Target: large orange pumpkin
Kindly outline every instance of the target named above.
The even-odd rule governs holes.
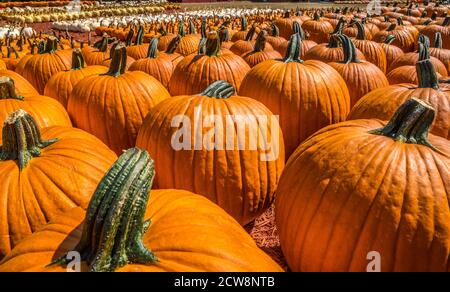
[[[356,119],[375,118],[383,120],[387,120],[403,102],[413,97],[415,97],[430,103],[436,110],[436,119],[431,129],[431,133],[445,138],[450,139],[450,89],[439,85],[436,72],[430,60],[417,61],[416,67],[419,83],[418,85],[410,84],[401,84],[393,85],[375,90],[362,97],[349,114],[348,119]]]
[[[398,58],[404,54],[403,50],[400,48],[392,44],[392,42],[397,38],[393,35],[389,35],[385,37],[384,41],[380,44],[383,49],[385,53],[387,62],[386,65],[386,72],[389,72],[389,66]]]
[[[6,76],[0,77],[0,121],[4,121],[11,113],[17,110],[22,109],[30,113],[36,120],[39,127],[62,126],[71,127],[72,125],[68,115],[64,107],[55,100],[49,97],[37,94],[21,95],[16,92],[15,85],[15,80]],[[2,132],[0,128],[0,144],[2,140],[1,134]]]
[[[107,67],[101,66],[86,66],[84,60],[83,56],[80,49],[74,49],[72,57],[72,65],[71,70],[65,71],[60,72],[50,78],[46,85],[44,89],[44,95],[51,97],[57,100],[66,108],[69,97],[73,89],[74,85],[86,77],[92,75],[105,73],[108,71]]]
[[[378,88],[385,87],[389,85],[388,81],[382,70],[381,70],[375,65],[367,61],[356,59],[356,48],[350,38],[344,35],[340,35],[339,37],[341,41],[344,52],[344,59],[340,62],[327,63],[336,70],[343,78],[349,90],[351,107],[353,107],[360,98],[366,94]]]
[[[75,126],[95,135],[119,155],[123,150],[134,146],[136,137],[143,120],[151,108],[161,101],[170,96],[162,84],[153,77],[141,71],[126,71],[125,66],[127,57],[125,45],[120,44],[116,46],[109,71],[105,74],[87,76],[75,85],[68,102],[68,112]]]
[[[284,146],[278,120],[264,105],[250,98],[235,95],[235,90],[228,82],[218,81],[209,86],[204,92],[194,95],[172,97],[160,103],[149,112],[139,132],[136,145],[154,154],[157,172],[156,185],[160,188],[170,188],[185,189],[205,196],[220,206],[243,225],[250,222],[270,206],[279,176],[284,164]],[[182,176],[178,174],[190,172],[190,176]]]
[[[243,80],[239,94],[243,96],[249,96],[265,104],[274,114],[279,115],[282,130],[286,147],[286,159],[292,153],[303,140],[324,126],[345,120],[350,108],[350,96],[346,85],[339,73],[330,66],[322,62],[314,60],[303,61],[299,58],[301,42],[298,34],[293,34],[284,60],[270,60],[263,62],[252,68]]]
[[[340,45],[339,38],[339,33],[331,36],[328,43],[319,44],[311,48],[304,56],[304,60],[316,60],[321,61],[326,63],[333,62],[338,62],[344,59],[344,54],[343,49]],[[360,50],[356,48],[356,57],[360,60],[365,60],[365,56]]]
[[[50,78],[57,73],[66,70],[70,70],[71,64],[71,51],[67,50],[57,50],[58,44],[57,39],[53,37],[49,37],[45,44],[45,49],[41,52],[29,58],[26,62],[23,69],[22,76],[32,84],[40,94],[43,94],[45,85]]]
[[[6,255],[18,242],[38,229],[49,220],[53,220],[58,213],[79,206],[86,208],[92,194],[101,178],[116,158],[115,154],[96,138],[83,131],[69,127],[57,126],[40,130],[35,120],[23,110],[18,110],[10,115],[6,120],[3,127],[3,144],[0,149],[0,174],[2,181],[0,188],[0,258]]]
[[[150,192],[154,173],[153,162],[146,151],[130,149],[120,157],[100,183],[86,212],[80,208],[76,208],[57,218],[41,230],[19,244],[5,259],[0,266],[0,271],[68,271],[63,264],[67,263],[65,253],[75,250],[82,256],[81,271],[120,271],[124,272],[179,271],[263,271],[281,272],[282,270],[269,256],[259,249],[242,227],[219,207],[201,196],[182,190],[154,190]]]
[[[239,56],[229,53],[222,53],[221,50],[219,37],[216,31],[208,32],[208,38],[206,42],[206,50],[205,54],[191,54],[178,63],[172,75],[169,85],[169,90],[172,95],[184,95],[195,94],[203,90],[214,81],[223,80],[230,82],[234,88],[239,88],[243,78],[250,69],[247,63]]]
[[[27,96],[36,95],[40,94],[37,91],[27,80],[17,73],[13,71],[7,70],[0,70],[0,77],[8,77],[12,79],[14,83],[17,94],[21,96]]]
[[[199,44],[199,38],[195,35],[195,31],[191,31],[188,35],[185,31],[184,22],[180,21],[178,25],[179,25],[178,36],[179,34],[181,38],[176,50],[176,52],[182,55],[182,56],[186,56],[196,52],[198,50]]]
[[[158,47],[159,39],[154,37],[150,42],[147,55],[147,58],[142,59],[138,60],[131,64],[129,68],[130,71],[141,71],[146,73],[154,77],[159,81],[160,81],[166,88],[168,84],[175,67],[173,63],[166,57],[162,57],[158,56],[157,45]]]
[[[373,119],[348,121],[327,127],[316,133],[301,145],[291,157],[284,170],[277,189],[275,212],[282,250],[292,271],[364,271],[373,269],[374,257],[381,259],[380,271],[450,271],[450,216],[449,205],[450,183],[450,145],[446,139],[432,135],[426,136],[434,116],[434,109],[423,101],[411,99],[401,106],[388,123]]]

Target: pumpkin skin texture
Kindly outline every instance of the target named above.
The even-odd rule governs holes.
[[[448,197],[450,192],[449,145],[448,141],[440,137],[429,135],[428,140],[436,149],[411,142],[405,143],[386,136],[369,132],[384,126],[386,122],[370,119],[349,121],[327,127],[317,132],[301,145],[291,157],[281,177],[276,196],[276,220],[283,252],[292,271],[366,271],[368,262],[367,256],[370,251],[378,251],[382,257],[381,271],[448,271],[450,220]]]
[[[357,104],[352,109],[348,117],[348,120],[374,118],[384,120],[388,120],[399,106],[408,99],[415,97],[430,103],[436,110],[436,118],[430,132],[435,135],[450,139],[450,98],[449,89],[444,86],[440,86],[433,66],[429,59],[417,63],[416,68],[418,76],[419,85],[409,84],[401,84],[393,85],[375,90],[361,98]]]
[[[57,46],[55,38],[49,37],[44,53],[35,55],[28,59],[23,69],[22,76],[29,81],[40,94],[44,94],[44,89],[47,82],[52,76],[61,71],[70,70],[71,66],[71,55],[70,51],[60,51],[56,50]]]
[[[346,35],[341,35],[340,37],[344,50],[344,58],[342,62],[333,62],[328,64],[332,67],[342,76],[349,90],[351,106],[352,108],[361,97],[375,89],[385,87],[389,85],[389,83],[384,74],[377,66],[367,61],[358,60],[355,55],[356,51],[352,42]]]
[[[269,271],[279,272],[283,270],[259,248],[240,225],[219,207],[201,196],[182,190],[154,190],[149,194],[149,186],[137,196],[143,200],[139,207],[140,214],[136,220],[140,228],[145,219],[151,219],[150,225],[141,238],[137,239],[148,258],[140,258],[141,265],[130,257],[121,268],[113,264],[103,266],[101,261],[81,261],[81,271],[149,272],[154,271],[186,272],[191,271]],[[92,233],[87,232],[90,221],[88,217],[83,221],[91,209],[92,201],[89,210],[85,213],[81,208],[77,208],[58,218],[41,230],[19,244],[0,266],[0,271],[33,271],[62,272],[66,271],[66,267],[56,264],[46,268],[49,263],[71,250],[87,250],[79,248],[83,242],[82,235],[89,238]],[[122,239],[121,234],[117,234],[115,240]],[[109,250],[101,249],[103,253],[109,255]],[[134,231],[136,227],[130,225],[130,232]],[[115,212],[117,218],[124,213]],[[128,243],[131,238],[123,239]],[[97,213],[93,219],[100,217]],[[113,211],[111,206],[108,210]]]
[[[305,32],[309,34],[309,39],[317,43],[317,44],[324,43],[328,42],[330,33],[334,32],[333,31],[333,28],[331,24],[325,20],[320,18],[320,17],[316,11],[313,19],[303,22],[302,27],[303,28]]]
[[[266,51],[266,47],[267,41],[266,43],[267,32],[263,30],[258,34],[258,36],[256,40],[255,45],[252,51],[243,55],[242,56],[244,60],[248,63],[250,67],[253,67],[258,64],[266,60],[273,59],[280,59],[283,57],[278,52],[272,49],[273,50]]]
[[[250,98],[235,95],[219,98],[215,95],[208,94],[208,89],[219,87],[227,82],[219,81],[214,83],[205,91],[199,95],[173,97],[162,102],[149,112],[139,132],[136,145],[141,148],[153,153],[156,164],[157,173],[155,182],[158,188],[172,188],[189,190],[205,196],[220,206],[243,225],[249,223],[270,206],[279,176],[284,164],[284,146],[281,132],[277,120],[274,125],[270,117],[275,118],[271,112],[262,104]],[[227,114],[236,118],[243,117],[251,121],[259,116],[267,116],[267,123],[254,120],[254,127],[266,133],[269,149],[263,150],[259,144],[253,149],[246,147],[242,150],[236,145],[230,149],[226,143],[228,136],[222,138],[208,138],[211,134],[211,129],[227,129]],[[218,147],[210,147],[203,142],[199,150],[198,141],[194,127],[187,129],[191,137],[191,147],[187,146],[175,151],[171,140],[180,132],[179,128],[170,126],[177,115],[185,115],[194,124],[197,119],[195,107],[201,107],[201,119],[205,121],[205,126],[196,131],[202,131],[202,136],[209,141],[217,139]],[[232,131],[237,133],[235,138],[241,141],[249,141],[256,138],[254,132],[238,130],[237,124],[232,123]],[[223,123],[219,121],[217,126],[206,126],[209,115],[219,115]],[[188,177],[178,175],[185,172],[193,173]],[[229,88],[232,95],[233,89],[229,83],[225,88]],[[267,155],[273,154],[272,158],[262,159]]]
[[[172,75],[169,85],[169,91],[173,96],[178,95],[187,95],[199,93],[215,81],[222,80],[229,82],[238,90],[244,77],[250,69],[249,65],[239,56],[229,53],[220,54],[220,41],[216,32],[209,32],[206,47],[206,53],[201,55],[191,54],[178,63]]]
[[[109,58],[110,54],[108,51],[108,45],[109,39],[107,35],[103,35],[102,39],[98,42],[94,44],[94,47],[85,47],[82,49],[82,53],[85,61],[88,66],[98,65],[102,65],[105,60]]]
[[[50,142],[39,146],[40,154],[31,156],[22,163],[15,161],[13,156],[5,154],[6,150],[7,139],[12,139],[9,135],[3,141],[3,149],[0,154],[4,161],[0,161],[0,174],[3,179],[0,189],[0,258],[6,255],[17,243],[49,221],[54,219],[59,212],[66,211],[78,206],[85,209],[98,183],[104,174],[116,159],[115,154],[96,138],[85,132],[74,128],[55,126],[41,130],[40,140]],[[22,109],[10,115],[26,115],[30,118]],[[23,153],[30,153],[36,149],[30,150],[25,149]],[[31,147],[30,143],[25,143],[25,146]],[[37,131],[36,124],[34,120],[34,127]],[[5,126],[3,130],[5,136]]]
[[[40,94],[37,91],[27,80],[17,73],[13,71],[7,70],[0,70],[0,77],[7,77],[11,78],[14,82],[15,88],[18,95],[25,96],[29,96],[36,95]]]
[[[338,45],[339,43],[337,35],[331,35],[329,43],[319,44],[311,48],[304,56],[304,60],[317,60],[325,63],[342,61],[344,57],[344,53],[342,48]],[[360,50],[356,48],[356,52],[358,60],[366,60],[365,56]]]
[[[105,73],[108,71],[108,68],[103,66],[85,66],[84,59],[79,49],[75,49],[72,58],[72,66],[71,70],[67,71],[63,71],[58,73],[49,79],[44,89],[44,95],[51,97],[57,100],[67,109],[67,102],[75,84],[83,79],[88,76],[93,75]]]
[[[350,98],[348,89],[344,81],[337,71],[325,63],[314,60],[300,62],[299,56],[295,54],[296,50],[292,47],[301,45],[299,36],[296,34],[291,37],[290,44],[286,57],[282,61],[270,60],[263,62],[252,68],[243,81],[239,92],[240,96],[249,96],[261,102],[269,108],[275,115],[279,115],[281,128],[283,132],[287,159],[302,141],[322,127],[345,120],[350,108]]]
[[[398,25],[392,22],[386,30],[382,30],[374,35],[373,41],[379,42],[383,42],[386,38],[386,37],[392,35],[396,37],[392,44],[402,49],[405,53],[414,51],[415,45],[417,41],[418,37],[418,31],[417,33],[409,31],[403,27]]]
[[[147,58],[135,61],[129,68],[130,71],[141,71],[146,73],[152,76],[162,83],[163,86],[167,87],[174,69],[175,68],[172,62],[166,57],[160,57],[157,51],[157,47],[159,40],[158,38],[153,38],[150,43],[149,50],[147,54]]]
[[[55,100],[49,97],[37,94],[22,96],[14,91],[14,80],[5,76],[0,78],[0,121],[4,121],[11,113],[17,110],[22,109],[26,111],[33,116],[40,128],[54,126],[60,126],[71,127],[72,125],[68,114],[62,105]],[[2,131],[0,128],[0,144],[2,141]]]
[[[386,77],[388,80],[390,85],[405,83],[414,84],[414,85],[418,85],[419,80],[418,79],[415,66],[401,66],[394,69],[387,74]],[[436,74],[439,80],[443,77],[438,73],[436,73]]]
[[[111,66],[107,74],[88,76],[75,85],[68,102],[68,112],[75,126],[96,136],[119,155],[123,150],[134,146],[137,133],[146,115],[151,108],[164,99],[171,97],[161,83],[151,76],[141,71],[126,71],[122,65],[126,63],[126,48],[122,45],[117,45]]]
[[[386,69],[387,67],[387,73],[389,70],[389,66],[398,58],[404,54],[403,50],[400,48],[396,46],[391,44],[395,39],[395,35],[390,35],[385,38],[384,43],[380,43],[380,45],[383,49],[386,55],[387,64]]]

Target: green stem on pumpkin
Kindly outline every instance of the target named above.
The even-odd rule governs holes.
[[[355,24],[357,28],[357,34],[356,39],[359,40],[366,40],[364,26],[359,21],[355,21]]]
[[[420,35],[419,38],[418,46],[418,50],[419,60],[425,60],[430,58],[430,54],[429,49],[430,43],[429,38],[423,35]]]
[[[189,25],[189,34],[196,34],[196,29],[194,24],[192,20],[193,19],[189,19],[188,23]]]
[[[198,95],[205,96],[206,96],[219,99],[226,99],[234,95],[235,95],[236,91],[234,87],[229,83],[228,82],[223,80],[218,80],[220,81],[216,81],[210,85],[201,93]]]
[[[182,21],[180,21],[178,25],[178,35],[181,35],[179,36],[184,37],[186,35],[185,31],[184,22]]]
[[[201,25],[201,38],[207,38],[207,34],[206,30],[207,28],[207,24],[205,19],[203,19]]]
[[[442,26],[447,27],[445,26],[449,26],[450,22],[450,16],[446,16],[442,24]]]
[[[129,32],[128,33],[126,38],[125,43],[127,47],[131,45],[134,34],[134,29],[135,28],[131,27]]]
[[[17,51],[14,47],[10,46],[8,46],[7,49],[7,58],[11,58],[11,57],[13,53],[16,59],[19,59],[19,55]]]
[[[392,44],[392,43],[396,38],[396,36],[394,35],[388,35],[384,40],[384,44],[388,44],[388,45]]]
[[[320,16],[317,10],[316,10],[313,15],[313,20],[316,21],[320,21]]]
[[[221,44],[220,39],[217,32],[215,31],[211,31],[208,35],[205,46],[205,54],[210,57],[217,56],[218,56],[219,53],[221,48]]]
[[[102,39],[95,43],[94,43],[93,47],[97,49],[98,51],[102,52],[106,52],[108,48],[109,39],[107,33],[103,34]]]
[[[293,24],[293,30],[294,34],[299,34],[300,38],[303,40],[307,39],[306,38],[306,36],[304,31],[299,23],[300,22],[294,21]]]
[[[277,25],[274,23],[272,23],[271,28],[271,35],[275,37],[279,37],[280,35],[279,29]]]
[[[431,59],[426,59],[424,60],[418,61],[416,64],[416,69],[418,80],[418,87],[421,88],[428,88],[439,89],[439,81],[434,66],[430,60]]]
[[[42,149],[58,141],[58,139],[52,139],[46,141],[42,140],[38,126],[34,118],[23,110],[19,109],[9,115],[4,124],[2,131],[2,138],[3,144],[0,149],[0,160],[17,160],[19,169],[24,169],[30,160],[34,157],[40,156],[41,150]]]
[[[227,42],[230,41],[229,32],[227,28],[225,28],[219,31],[219,33],[220,40],[223,44],[223,42]],[[207,37],[206,35],[205,39]]]
[[[357,59],[356,53],[356,49],[354,44],[351,40],[350,38],[345,35],[339,35],[338,37],[340,41],[342,44],[344,56],[343,63],[345,64],[354,63],[358,63],[361,61]]]
[[[7,76],[1,76],[0,79],[0,100],[7,99],[11,99],[22,100],[25,98],[24,97],[17,94],[15,88],[14,80],[11,78]]]
[[[241,29],[239,30],[243,31],[247,31],[248,24],[247,20],[245,16],[242,16],[241,19]]]
[[[177,35],[170,41],[166,50],[165,53],[170,54],[176,53],[175,52],[181,40],[181,36]]]
[[[149,46],[147,56],[149,58],[155,59],[157,57],[158,49],[157,51],[159,40],[159,39],[155,37],[156,38],[152,38],[149,44]]]
[[[334,30],[329,34],[338,34],[342,33],[342,30],[345,24],[345,19],[342,17],[340,17],[338,22]]]
[[[253,52],[261,52],[265,50],[266,43],[267,39],[267,31],[263,30],[261,30],[261,31],[258,35],[255,43]]]
[[[122,154],[99,183],[86,211],[81,238],[74,250],[79,252],[82,260],[87,262],[90,272],[111,272],[127,264],[150,264],[158,261],[154,253],[144,245],[142,238],[150,225],[150,220],[143,220],[146,211],[154,176],[154,163],[147,151],[133,148]],[[51,262],[48,266],[69,264],[69,261],[65,255]]]
[[[72,70],[80,70],[84,68],[85,67],[85,63],[84,58],[80,49],[74,49],[72,55]]]
[[[297,62],[301,63],[304,61],[300,59],[301,49],[301,41],[302,41],[299,35],[297,34],[293,34],[290,38],[284,59],[282,60],[286,63],[293,62]]]
[[[387,29],[385,30],[388,31],[392,31],[396,29],[397,25],[396,23],[391,23]]]
[[[252,26],[247,33],[245,39],[247,41],[251,41],[253,38],[256,31],[256,25],[252,25]]]
[[[141,26],[140,26],[137,33],[136,38],[135,45],[142,45],[144,42],[144,28]]]
[[[46,43],[45,41],[44,46],[42,50],[41,52],[40,50],[40,54],[49,53],[55,53],[57,50],[58,46],[58,42],[57,38],[50,36],[49,38],[48,36]]]
[[[433,149],[435,149],[428,140],[428,133],[435,116],[435,109],[429,104],[423,101],[413,97],[402,104],[393,115],[388,123],[384,127],[370,131],[371,134],[382,135],[393,139],[396,141],[413,144],[418,144],[427,146]]]
[[[118,43],[112,48],[111,49],[111,63],[109,69],[109,71],[105,74],[112,76],[117,77],[125,73],[126,69],[126,65],[127,57],[126,48],[123,44]]]
[[[436,32],[435,35],[434,47],[440,49],[442,49],[442,36],[440,32]]]

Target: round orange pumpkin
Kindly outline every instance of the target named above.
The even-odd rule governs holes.
[[[151,108],[161,101],[170,96],[162,84],[152,76],[140,71],[126,71],[125,66],[127,57],[125,45],[120,44],[115,47],[110,69],[106,74],[88,76],[76,84],[69,98],[67,110],[75,126],[96,136],[119,155],[123,150],[134,146],[136,137],[143,120]]]
[[[8,254],[13,247],[24,238],[40,228],[50,220],[54,219],[59,212],[66,211],[78,206],[86,208],[96,186],[106,171],[116,159],[115,154],[96,138],[83,131],[69,127],[56,126],[40,130],[35,120],[23,110],[18,110],[10,115],[6,120],[3,127],[3,144],[0,150],[0,174],[2,181],[0,188],[0,258]]]
[[[277,190],[275,212],[282,250],[292,271],[366,271],[376,252],[381,258],[381,271],[449,271],[450,231],[450,214],[448,200],[450,189],[450,145],[446,139],[432,135],[427,136],[434,114],[434,109],[423,101],[411,99],[401,106],[388,123],[373,119],[348,121],[327,127],[316,133],[301,145],[290,158],[283,172]]]
[[[173,97],[165,100],[151,110],[145,120],[139,132],[136,145],[154,154],[157,172],[156,185],[160,188],[173,188],[189,190],[205,196],[220,206],[243,225],[249,223],[270,206],[279,175],[284,165],[284,146],[282,136],[277,119],[264,105],[250,98],[235,95],[235,90],[228,82],[218,81],[210,85],[204,92],[194,95]],[[178,175],[187,172],[192,175],[186,176]]]
[[[0,70],[0,77],[8,77],[12,79],[14,83],[15,87],[15,89],[18,95],[25,96],[37,95],[39,94],[37,91],[27,80],[17,73],[13,71],[7,70]]]
[[[80,208],[76,208],[57,218],[51,223],[22,242],[7,256],[0,266],[0,271],[66,271],[66,253],[74,250],[82,254],[81,271],[108,271],[128,272],[172,271],[216,271],[263,271],[281,272],[282,270],[269,256],[259,249],[242,227],[219,207],[201,196],[182,190],[154,190],[150,191],[154,174],[153,163],[147,152],[134,148],[123,154],[101,181],[86,212]]]

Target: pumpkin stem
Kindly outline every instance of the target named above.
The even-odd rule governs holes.
[[[224,42],[228,42],[230,40],[229,33],[228,29],[226,28],[225,28],[219,31],[220,42],[221,40],[222,44]],[[203,37],[206,38],[207,38],[207,36]]]
[[[14,54],[14,57],[17,59],[19,59],[19,55],[17,51],[14,47],[10,46],[8,46],[7,49],[7,58],[11,58],[11,55]]]
[[[339,46],[339,35],[341,34],[332,34],[330,37],[330,39],[327,45],[327,48],[338,48]]]
[[[442,36],[440,32],[436,32],[435,35],[434,47],[440,49],[442,49]]]
[[[219,80],[211,84],[201,93],[198,95],[212,97],[220,99],[226,99],[234,95],[235,95],[236,91],[234,87],[229,83],[228,82],[223,80]]]
[[[248,26],[248,24],[247,20],[245,16],[242,16],[241,19],[241,29],[239,30],[244,31],[246,31]]]
[[[205,19],[202,19],[201,28],[201,38],[207,38],[207,31],[206,33],[207,24]]]
[[[15,88],[14,81],[13,79],[7,76],[3,76],[1,77],[0,78],[0,100],[5,99],[10,99],[23,100],[24,98],[23,96],[17,95]]]
[[[396,36],[394,35],[389,35],[384,39],[384,43],[387,44],[392,44],[392,43],[396,38]]]
[[[387,29],[385,30],[387,31],[391,31],[396,30],[394,29],[398,26],[397,25],[396,23],[391,23]]]
[[[108,48],[109,39],[107,33],[103,34],[102,39],[95,43],[94,43],[93,47],[97,49],[98,51],[102,52],[106,52]]]
[[[397,141],[413,144],[418,144],[427,146],[433,149],[435,149],[428,140],[428,133],[435,116],[435,110],[431,105],[424,101],[413,97],[402,104],[393,115],[388,123],[383,127],[369,132],[372,134],[381,135],[392,138]]]
[[[85,67],[85,63],[84,58],[80,49],[74,49],[72,55],[72,70],[79,70],[84,68]]]
[[[430,58],[430,54],[429,49],[430,43],[429,38],[423,35],[420,35],[419,37],[418,48],[419,60],[425,60]]]
[[[357,21],[354,22],[357,28],[357,34],[356,39],[359,40],[365,40],[365,38],[366,40],[364,27],[361,22]]]
[[[296,21],[294,21],[293,26],[293,30],[294,34],[299,34],[300,38],[303,40],[307,39],[306,38],[306,37],[305,33],[300,24]]]
[[[205,46],[206,46],[205,53],[206,55],[211,57],[214,56],[218,56],[221,46],[219,37],[217,32],[215,31],[211,31],[208,35]]]
[[[251,41],[253,38],[256,31],[256,25],[252,25],[251,30],[250,28],[246,35],[245,40],[247,41]]]
[[[443,27],[448,26],[449,26],[450,22],[450,16],[446,16],[442,24],[442,26],[445,26]]]
[[[320,16],[317,10],[314,12],[313,19],[313,20],[318,21],[320,21]]]
[[[170,54],[176,53],[175,52],[180,42],[181,38],[178,34],[177,36],[176,36],[172,39],[168,45],[167,49],[166,49],[165,53]]]
[[[342,44],[343,48],[344,58],[343,63],[345,64],[354,63],[358,63],[361,61],[357,59],[356,53],[356,49],[354,44],[351,40],[350,38],[345,35],[339,35],[339,39]]]
[[[133,36],[134,36],[134,28],[132,27],[127,35],[125,42],[125,43],[127,47],[131,45]]]
[[[40,54],[49,53],[54,53],[57,51],[58,45],[58,41],[56,37],[50,36],[44,44],[42,51],[40,51]]]
[[[403,26],[404,25],[403,20],[403,19],[401,16],[397,18],[397,24],[401,26]]]
[[[89,204],[84,222],[81,238],[75,249],[80,253],[82,260],[88,263],[90,272],[110,272],[129,263],[142,264],[150,264],[158,261],[154,253],[144,245],[142,238],[150,225],[150,220],[143,220],[146,210],[154,175],[154,163],[147,152],[133,147],[121,155],[100,182]],[[63,265],[69,263],[65,254],[48,265]]]
[[[117,45],[113,48],[111,48],[111,63],[109,69],[109,71],[105,74],[112,76],[117,77],[125,73],[126,69],[126,63],[127,59],[126,48],[123,44],[117,43]]]
[[[331,33],[332,35],[335,34],[339,34],[341,33],[343,28],[345,24],[345,21],[343,17],[340,17],[338,22],[335,28]]]
[[[178,35],[181,35],[179,36],[184,37],[186,35],[185,31],[184,22],[182,21],[180,21],[178,25]]]
[[[255,43],[253,52],[260,52],[264,51],[266,44],[267,33],[265,30],[261,30],[261,32],[259,33]]]
[[[31,159],[40,155],[42,149],[58,141],[58,139],[53,139],[45,141],[42,140],[39,129],[35,120],[27,113],[24,110],[20,109],[10,114],[4,123],[2,136],[3,144],[0,149],[0,160],[18,160],[19,170],[25,168]]]
[[[159,40],[159,39],[155,37],[156,38],[152,38],[149,44],[149,46],[147,56],[149,58],[155,59],[157,57],[158,49],[157,51]]]
[[[293,62],[297,62],[301,63],[304,61],[300,59],[301,47],[301,39],[299,35],[297,34],[293,34],[290,38],[286,52],[286,54],[283,60],[286,63]]]
[[[439,89],[439,83],[435,68],[430,59],[426,59],[424,60],[418,61],[416,64],[416,69],[418,80],[419,88],[428,88]]]
[[[142,45],[144,41],[144,29],[141,25],[138,30],[136,38],[135,45]]]
[[[278,26],[274,23],[272,23],[271,28],[272,31],[271,32],[272,36],[277,37],[281,36],[280,35]]]
[[[189,34],[196,34],[196,29],[194,24],[192,20],[193,19],[189,19],[188,24],[189,22]]]

